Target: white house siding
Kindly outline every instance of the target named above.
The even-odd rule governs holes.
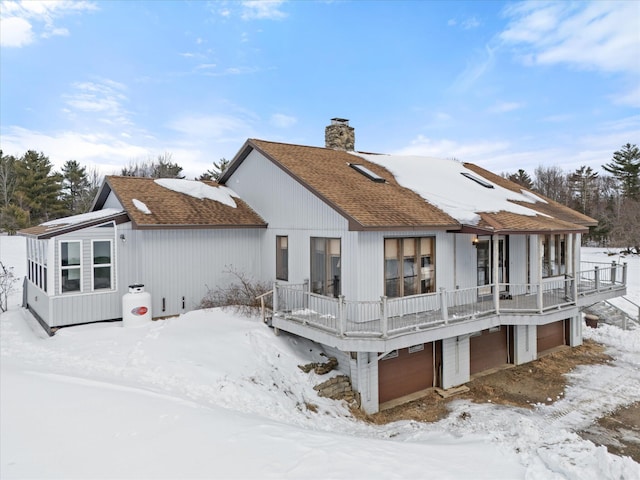
[[[328,357],[335,357],[338,362],[337,370],[341,373],[351,376],[351,357],[349,353],[340,350],[334,347],[323,345],[323,349],[325,353]]]
[[[583,325],[582,314],[581,314],[566,320],[570,322],[569,331],[569,346],[574,347],[579,346],[583,344],[583,330],[582,332]]]
[[[128,285],[139,283],[143,284],[152,297],[152,314],[154,318],[179,314],[196,308],[207,293],[207,288],[213,289],[217,286],[224,286],[237,280],[232,275],[224,272],[232,270],[256,280],[265,280],[261,274],[260,255],[260,239],[265,229],[184,229],[132,230],[129,224],[124,224],[119,230],[125,237],[125,242],[119,241],[119,255],[118,260],[119,272],[120,294],[128,292]]]
[[[356,274],[358,268],[353,268],[356,264],[357,232],[349,232],[347,220],[277,166],[254,150],[247,157],[227,182],[227,186],[235,191],[269,224],[262,247],[262,270],[266,279],[275,280],[275,240],[277,235],[284,235],[288,237],[288,250],[289,260],[288,283],[301,283],[310,277],[310,237],[341,238],[342,276],[342,294],[351,299],[355,297],[357,289]]]
[[[121,204],[118,200],[113,192],[111,191],[108,195],[102,208],[104,209],[111,208],[117,209],[121,209],[123,208]]]
[[[528,283],[527,276],[527,235],[509,235],[509,283],[524,284]]]
[[[517,365],[523,364],[535,360],[537,357],[537,327],[534,325],[517,325],[513,327],[514,329],[514,364]]]
[[[360,395],[361,408],[367,413],[375,413],[379,410],[378,381],[378,353],[374,352],[358,352],[357,356],[355,372],[352,372],[352,386],[358,391]]]
[[[39,317],[45,321],[50,318],[50,299],[45,292],[29,281],[27,284],[27,303],[32,311],[34,311]]]
[[[455,260],[449,260],[455,262],[455,267],[454,288],[458,288],[462,289],[476,287],[477,283],[476,264],[477,266],[477,251],[473,243],[473,239],[477,236],[470,234],[451,234],[455,236]]]
[[[446,389],[466,383],[470,380],[470,343],[468,335],[447,338],[442,341],[442,388]]]

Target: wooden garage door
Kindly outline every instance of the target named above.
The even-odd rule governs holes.
[[[538,353],[543,352],[546,350],[565,344],[564,335],[564,321],[559,321],[544,325],[537,326],[537,349]]]
[[[433,343],[425,343],[421,351],[418,346],[411,348],[412,354],[407,348],[398,350],[398,356],[394,358],[381,359],[378,364],[379,388],[379,403],[383,403],[433,386]]]
[[[507,333],[508,327],[503,326],[495,331],[483,330],[480,335],[470,337],[470,374],[473,374],[508,363],[508,352]]]

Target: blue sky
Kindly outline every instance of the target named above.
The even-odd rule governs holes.
[[[190,179],[204,172],[221,158],[232,158],[247,138],[324,146],[324,128],[333,117],[348,118],[356,133],[356,149],[369,152],[427,155],[473,162],[498,173],[523,168],[532,174],[537,166],[558,166],[569,172],[584,164],[599,170],[623,144],[640,142],[640,1],[590,2],[273,1],[217,2],[130,1],[36,2],[0,2],[0,146],[5,154],[21,155],[28,149],[43,151],[57,168],[71,158],[104,174],[118,173],[122,166],[169,152]]]

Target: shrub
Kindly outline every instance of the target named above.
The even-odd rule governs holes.
[[[8,307],[8,296],[13,290],[13,285],[16,280],[13,271],[13,267],[7,267],[0,261],[0,312],[6,312]]]
[[[247,316],[252,316],[260,313],[261,303],[259,296],[269,291],[273,287],[269,283],[256,281],[248,277],[247,275],[232,268],[228,268],[224,273],[231,275],[235,279],[226,286],[217,286],[212,289],[207,286],[207,293],[200,303],[199,308],[213,308],[217,307],[230,308],[242,315]],[[265,298],[267,308],[271,308],[271,298]]]

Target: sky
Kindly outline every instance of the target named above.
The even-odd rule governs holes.
[[[346,118],[355,129],[357,151],[452,158],[472,162],[497,173],[556,166],[568,173],[584,165],[599,171],[625,143],[640,144],[640,2],[373,1],[337,1],[162,1],[0,2],[0,146],[4,154],[20,156],[30,149],[47,154],[56,169],[72,159],[103,174],[118,174],[123,166],[169,154],[189,179],[204,173],[222,158],[232,159],[248,137],[324,147],[324,129],[333,117]]]

